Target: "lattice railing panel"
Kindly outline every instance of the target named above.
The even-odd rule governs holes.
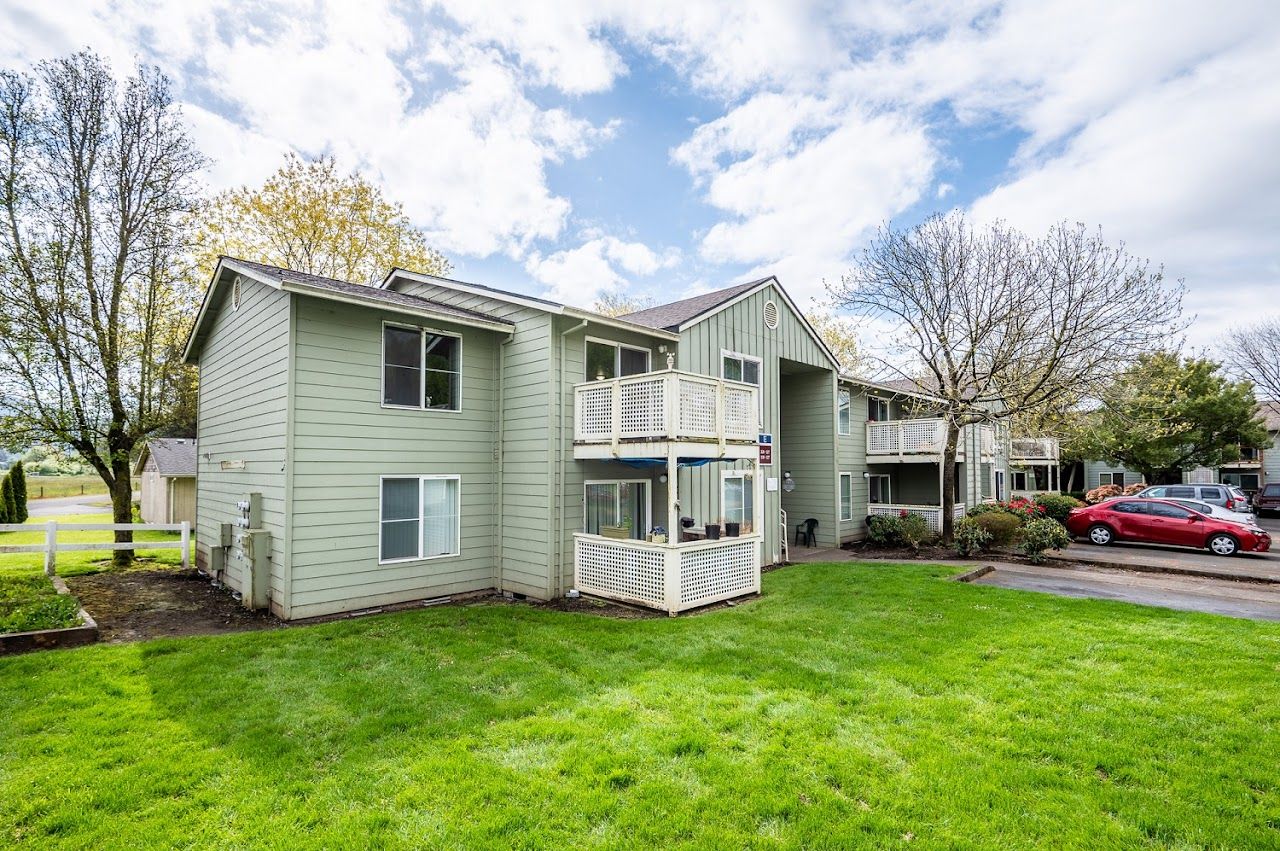
[[[678,379],[679,387],[679,435],[685,437],[695,437],[712,438],[716,437],[716,404],[717,386],[715,382],[706,382],[684,377]]]
[[[581,592],[603,597],[637,602],[657,608],[665,607],[665,551],[659,548],[648,548],[577,538],[575,542],[575,585]]]
[[[895,422],[873,422],[867,424],[867,454],[896,454],[899,450],[899,424]]]
[[[619,429],[621,438],[652,437],[666,435],[666,380],[662,376],[638,381],[622,381],[619,388],[620,408]]]
[[[944,424],[939,420],[905,420],[900,422],[901,430],[901,443],[902,451],[913,453],[940,453],[943,449],[945,441]]]
[[[756,388],[731,385],[725,385],[725,438],[731,440],[755,440],[759,432],[759,409]]]
[[[718,545],[697,547],[679,551],[680,601],[682,607],[691,607],[729,598],[759,590],[759,542],[753,538],[732,542],[721,541]]]
[[[575,394],[577,413],[577,432],[575,439],[588,441],[597,440],[610,440],[612,428],[612,388],[608,383],[594,386],[578,388]]]
[[[1051,459],[1056,460],[1059,456],[1059,446],[1057,438],[1012,438],[1011,443],[1011,457],[1017,459]]]
[[[920,516],[924,518],[932,531],[940,534],[942,530],[942,510],[940,506],[930,506],[899,504],[881,504],[871,504],[868,509],[869,516],[900,516],[904,512]],[[952,517],[959,519],[965,515],[965,504],[955,504]]]
[[[987,456],[994,454],[995,448],[995,439],[994,428],[989,425],[979,425],[980,453]]]

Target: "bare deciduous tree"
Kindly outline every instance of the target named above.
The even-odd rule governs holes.
[[[1248,379],[1270,400],[1280,400],[1280,320],[1271,319],[1236,332],[1223,341],[1223,352],[1227,365],[1240,376]]]
[[[951,540],[957,450],[962,427],[983,423],[1003,424],[1054,408],[1061,409],[1105,386],[1141,352],[1167,346],[1184,326],[1181,319],[1182,283],[1168,284],[1161,273],[1080,225],[1057,224],[1041,240],[1033,240],[1000,223],[976,230],[961,213],[934,216],[906,231],[883,226],[856,265],[831,292],[836,302],[852,312],[888,323],[896,334],[881,354],[864,353],[885,371],[913,381],[918,390],[936,399],[935,407],[946,427],[942,475],[943,539]]]
[[[194,175],[204,162],[190,141],[171,98],[168,80],[156,70],[142,67],[119,87],[102,59],[86,51],[39,65],[34,76],[0,71],[0,331],[0,427],[10,439],[69,445],[95,469],[110,489],[115,523],[131,521],[130,458],[139,440],[164,427],[193,384],[180,359],[185,327],[199,297],[182,290],[185,272],[180,261],[183,221],[193,207]],[[132,551],[116,551],[117,562],[130,561]],[[116,532],[117,542],[132,541],[131,532]]]
[[[600,294],[593,304],[591,310],[604,316],[613,317],[619,317],[652,307],[654,303],[652,298],[640,296],[633,296],[621,293],[607,291]]]

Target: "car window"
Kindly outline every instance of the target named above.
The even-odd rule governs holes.
[[[1148,513],[1146,504],[1135,502],[1120,502],[1111,506],[1111,510],[1121,513],[1140,514]]]
[[[1167,489],[1167,496],[1175,498],[1180,498],[1195,499],[1197,495],[1194,487],[1171,487]]]
[[[1219,487],[1204,487],[1200,489],[1199,498],[1208,500],[1223,499],[1224,495]]]
[[[1212,515],[1212,506],[1206,503],[1193,500],[1188,500],[1180,499],[1175,501],[1180,505],[1189,509],[1203,513],[1208,515]]]
[[[1144,497],[1164,497],[1166,494],[1166,488],[1160,487],[1153,488],[1149,488],[1141,492]]]
[[[1192,517],[1192,513],[1184,508],[1178,506],[1165,503],[1151,503],[1147,505],[1147,510],[1151,515],[1168,518],[1185,519]]]
[[[1280,484],[1266,484],[1263,489],[1263,494],[1266,496],[1280,496]]]

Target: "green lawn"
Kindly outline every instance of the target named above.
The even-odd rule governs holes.
[[[0,553],[0,632],[19,631],[65,627],[78,623],[78,604],[71,597],[57,595],[43,568],[43,553]],[[66,515],[28,519],[33,531],[0,533],[0,545],[41,544],[47,535],[44,526],[50,519],[65,523],[111,523],[111,514],[106,514]],[[112,569],[109,551],[81,551],[77,552],[58,552],[55,570],[64,577]],[[149,567],[166,564],[175,566],[181,563],[180,549],[147,550],[138,549],[136,566]],[[108,531],[59,531],[59,543],[110,542],[114,534]],[[181,533],[156,531],[135,532],[135,540],[141,542],[178,540]]]
[[[28,499],[33,500],[44,498],[75,496],[108,495],[108,490],[101,477],[95,474],[74,476],[41,476],[28,474],[27,479]],[[139,487],[140,479],[132,479],[135,493]]]
[[[1280,847],[1280,625],[951,583],[947,567],[809,564],[767,574],[761,601],[692,618],[622,621],[515,606],[443,607],[286,630],[60,651],[0,659],[0,840],[40,847],[641,847],[683,844],[701,847]]]

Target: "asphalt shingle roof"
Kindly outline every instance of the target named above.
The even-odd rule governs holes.
[[[280,282],[289,281],[328,290],[337,293],[346,294],[383,302],[389,305],[421,310],[425,309],[463,319],[473,319],[509,325],[507,320],[477,311],[457,307],[432,300],[391,290],[333,279],[232,257],[225,258],[249,270]]]
[[[196,474],[197,449],[195,440],[190,438],[156,438],[148,441],[147,446],[148,452],[155,461],[158,472],[164,476],[184,476]]]
[[[650,327],[671,331],[678,330],[681,325],[705,313],[762,284],[771,278],[765,278],[753,281],[616,317],[625,321]]]

